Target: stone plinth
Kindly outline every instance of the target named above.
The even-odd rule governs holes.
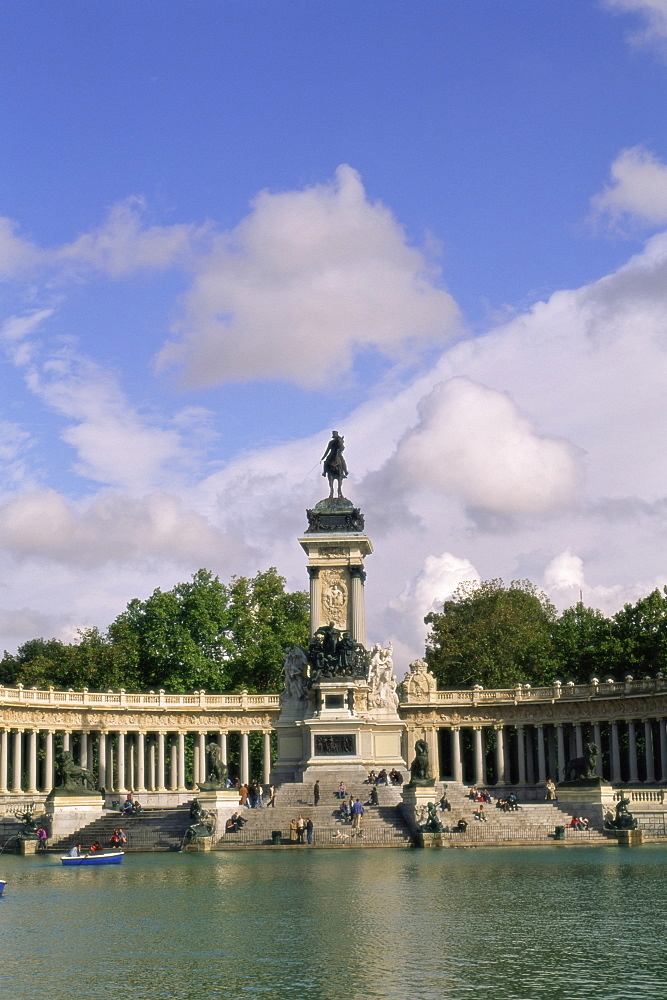
[[[408,825],[412,834],[419,846],[441,846],[442,842],[439,834],[430,834],[423,836],[420,827],[421,819],[426,813],[428,803],[436,803],[435,784],[434,779],[429,785],[404,785],[402,791],[402,801],[398,808],[401,814]]]
[[[614,798],[615,792],[614,788],[611,784],[600,779],[595,779],[590,781],[570,782],[561,782],[557,787],[557,797],[559,804],[568,806],[574,815],[586,816],[596,826],[603,825],[605,821],[614,818],[616,802]]]
[[[37,851],[38,841],[30,839],[19,839],[19,851],[22,856],[35,855]]]
[[[198,790],[196,797],[202,809],[213,814],[216,819],[216,827],[213,838],[193,838],[193,841],[211,839],[216,840],[223,836],[225,831],[225,822],[233,813],[239,809],[239,789],[223,789],[221,790]],[[206,847],[192,848],[202,850],[211,849]]]
[[[644,831],[640,829],[634,830],[621,830],[615,831],[618,844],[626,846],[636,846],[644,843]]]
[[[49,819],[49,825],[52,837],[54,841],[70,835],[90,823],[100,818],[103,812],[104,800],[99,793],[94,795],[90,794],[81,795],[73,794],[51,794],[47,798],[45,804],[45,812]]]
[[[183,851],[196,852],[210,851],[212,849],[214,842],[218,839],[216,835],[206,837],[193,837],[184,844],[182,848]]]

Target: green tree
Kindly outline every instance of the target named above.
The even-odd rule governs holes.
[[[234,577],[228,587],[206,570],[201,568],[189,582],[179,584],[167,593],[157,589],[146,601],[133,600],[109,628],[110,642],[123,651],[119,658],[126,666],[135,663],[141,686],[177,692],[203,688],[217,691],[246,688],[251,691],[280,689],[284,646],[289,643],[306,643],[308,634],[308,599],[305,593],[285,592],[285,580],[272,568],[251,578]]]
[[[555,623],[553,630],[553,645],[557,672],[562,679],[573,680],[577,683],[588,683],[592,676],[602,677],[609,672],[618,656],[618,643],[612,632],[612,624],[599,610],[587,607],[580,602],[574,606],[563,611]]]
[[[450,600],[445,601],[441,612],[431,612],[424,620],[430,627],[426,647],[426,658],[441,687],[464,687],[480,684],[487,688],[513,686],[518,683],[542,684],[550,682],[555,674],[555,666],[551,634],[557,611],[546,596],[528,580],[514,581],[507,588],[499,578],[476,584],[468,581],[460,585]]]
[[[654,674],[658,669],[663,669],[667,660],[667,586],[661,591],[657,589],[634,604],[627,604],[612,617],[612,633],[616,642],[614,670],[617,674],[626,672]]]

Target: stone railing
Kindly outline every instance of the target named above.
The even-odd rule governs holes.
[[[566,684],[559,682],[547,687],[532,687],[528,684],[518,685],[514,688],[486,690],[480,686],[461,690],[436,690],[430,695],[406,695],[401,703],[414,705],[428,703],[444,706],[507,704],[565,701],[585,701],[652,694],[667,694],[667,678],[659,676],[654,678],[636,679],[629,678],[623,681],[604,681],[584,685]]]
[[[616,791],[613,796],[614,800],[619,800],[622,798],[629,798],[632,803],[643,803],[664,805],[667,798],[667,792],[663,789],[642,789],[626,788],[620,791]]]
[[[82,691],[26,688],[19,684],[16,688],[0,687],[0,707],[7,706],[69,708],[77,709],[84,708],[109,709],[130,708],[134,710],[164,708],[172,711],[185,709],[194,710],[213,710],[226,709],[234,711],[278,711],[281,697],[277,694],[250,694],[245,690],[238,694],[206,694],[204,690],[187,694],[168,694],[163,691],[143,693],[129,693],[122,689],[118,692],[91,692],[85,687]]]

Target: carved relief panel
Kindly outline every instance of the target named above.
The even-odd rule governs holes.
[[[335,626],[343,630],[347,628],[348,612],[348,586],[345,569],[323,569],[320,574],[321,598],[320,618],[323,625],[333,622]]]

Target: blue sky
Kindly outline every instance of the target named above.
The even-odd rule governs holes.
[[[375,550],[367,571],[369,641],[394,641],[397,673],[423,648],[423,615],[464,579],[530,577],[563,608],[579,597],[609,613],[667,580],[663,559],[667,486],[662,450],[667,433],[664,402],[667,228],[667,10],[661,0],[473,0],[337,0],[333,2],[39,2],[6,0],[0,11],[0,372],[0,644],[9,649],[37,634],[71,639],[80,627],[108,624],[130,599],[185,579],[204,564],[224,578],[276,565],[293,587],[306,585],[299,535],[305,510],[324,494],[315,464],[334,425],[346,435],[350,497],[363,505]]]

